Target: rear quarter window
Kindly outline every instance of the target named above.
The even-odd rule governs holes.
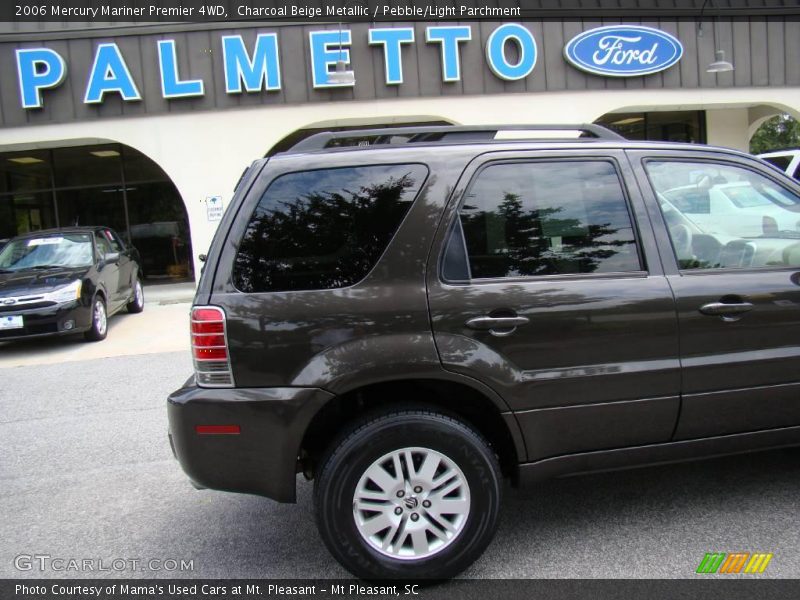
[[[391,164],[304,171],[282,175],[272,182],[257,204],[240,243],[234,266],[234,285],[241,291],[249,293],[329,289],[351,286],[364,278],[375,265],[404,218],[427,177],[428,169],[421,164]]]
[[[770,163],[781,170],[785,172],[788,168],[793,158],[792,155],[779,155],[781,156],[763,157],[764,160]]]

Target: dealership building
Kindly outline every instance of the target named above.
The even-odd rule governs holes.
[[[706,143],[747,150],[750,137],[765,119],[783,112],[800,119],[800,21],[790,17],[537,20],[512,15],[496,20],[377,22],[247,22],[163,24],[0,23],[0,239],[47,227],[101,224],[115,228],[141,250],[148,281],[192,279],[243,169],[257,158],[270,155],[319,130],[412,124],[602,123],[631,138]]]

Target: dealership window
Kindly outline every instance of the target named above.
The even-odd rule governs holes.
[[[95,145],[0,153],[0,240],[27,232],[56,227],[99,225],[113,228],[129,243],[134,244],[141,254],[145,278],[150,281],[191,278],[191,251],[187,216],[183,202],[176,188],[158,165],[142,153],[121,144],[108,143]]]
[[[628,139],[637,140],[700,143],[706,143],[705,118],[705,111],[655,111],[647,112],[607,113],[594,122],[609,128]]]

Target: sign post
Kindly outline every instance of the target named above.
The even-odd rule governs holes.
[[[221,220],[223,212],[223,203],[222,196],[210,196],[206,198],[207,212],[207,221],[212,222]]]

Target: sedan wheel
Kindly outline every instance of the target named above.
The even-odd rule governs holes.
[[[106,338],[107,334],[107,327],[108,323],[106,307],[104,300],[99,296],[94,299],[92,314],[92,324],[90,330],[85,333],[85,338],[90,341],[100,341]]]
[[[142,286],[140,280],[137,278],[133,287],[133,295],[126,307],[129,313],[142,313],[144,306],[144,295]]]

